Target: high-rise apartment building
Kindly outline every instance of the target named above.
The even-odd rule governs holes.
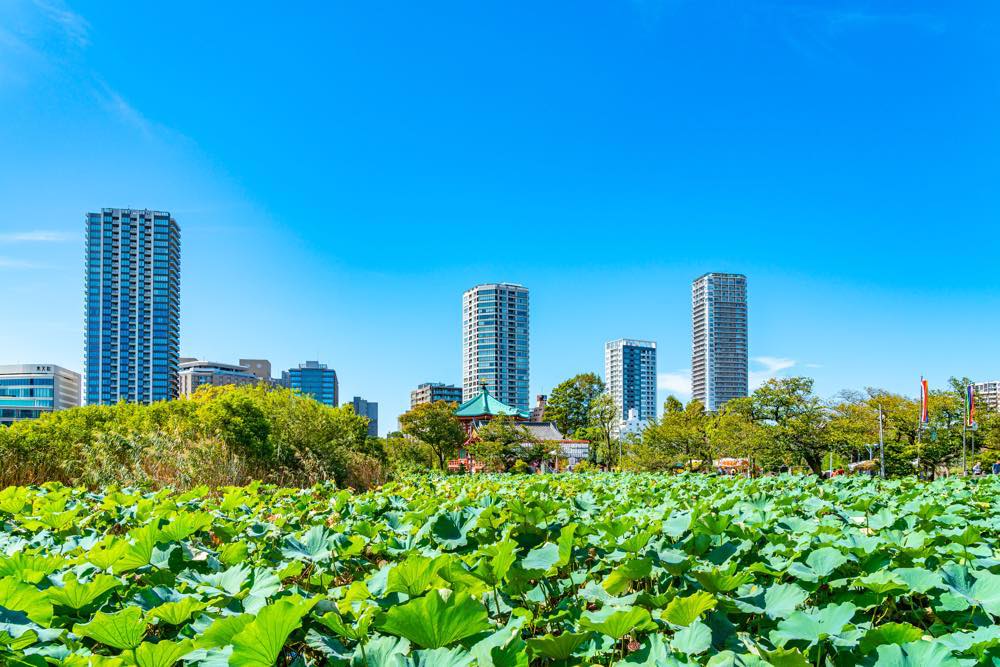
[[[657,359],[656,342],[628,339],[613,340],[605,344],[605,377],[606,391],[613,399],[620,423],[627,420],[632,409],[640,422],[648,421],[656,416],[657,379],[656,375]]]
[[[415,389],[411,391],[411,409],[420,404],[442,401],[459,404],[463,402],[463,392],[462,388],[454,385],[439,383],[422,383]]]
[[[174,398],[178,395],[180,259],[180,227],[168,212],[145,210],[106,208],[99,213],[88,213],[86,217],[86,283],[85,386],[87,404],[108,404],[122,400],[145,403]]]
[[[375,438],[378,434],[378,402],[368,401],[360,397],[354,396],[352,402],[352,404],[355,414],[368,418],[368,435]]]
[[[6,426],[18,421],[37,418],[44,413],[80,406],[81,402],[81,376],[77,373],[53,364],[17,364],[13,365],[0,365],[0,425]]]
[[[708,273],[694,280],[692,287],[692,397],[703,403],[707,410],[715,411],[730,399],[748,395],[748,330],[746,277],[742,274]]]
[[[326,364],[322,364],[317,361],[307,361],[297,367],[283,372],[282,384],[289,388],[298,390],[305,394],[309,395],[325,405],[336,407],[338,403],[339,393],[339,381],[335,370],[328,368]]]
[[[529,312],[528,289],[520,285],[505,283],[481,284],[465,292],[463,298],[463,399],[469,400],[480,394],[484,385],[496,399],[521,411],[529,410]]]
[[[984,406],[994,411],[1000,410],[1000,381],[990,381],[986,382],[978,382],[973,384],[975,397],[976,405],[980,406]]]
[[[249,370],[249,366],[230,364],[193,359],[182,358],[179,365],[179,395],[190,397],[201,385],[219,386],[256,384],[262,380]]]

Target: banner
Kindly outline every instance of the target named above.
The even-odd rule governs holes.
[[[973,384],[968,384],[966,390],[966,403],[965,407],[966,421],[966,427],[974,427],[976,423],[975,420],[975,392]]]
[[[920,423],[925,424],[929,423],[928,392],[928,381],[921,376],[920,383]]]

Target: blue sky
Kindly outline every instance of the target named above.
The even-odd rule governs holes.
[[[146,207],[172,211],[182,228],[182,354],[222,361],[265,356],[279,368],[318,358],[339,370],[343,399],[358,395],[380,402],[383,434],[408,404],[408,390],[424,381],[460,382],[460,301],[462,290],[480,282],[515,281],[531,288],[531,383],[533,395],[578,372],[603,370],[603,341],[625,336],[659,341],[660,401],[670,392],[684,393],[690,360],[690,280],[708,270],[748,274],[753,378],[807,373],[822,394],[873,385],[914,394],[920,373],[940,387],[950,375],[1000,379],[995,332],[1000,331],[1000,40],[1000,6],[992,2],[783,2],[618,0],[556,3],[466,2],[239,3],[6,0],[0,12],[0,362],[48,361],[82,370],[83,213],[103,207]]]

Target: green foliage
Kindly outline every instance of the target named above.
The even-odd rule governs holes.
[[[455,405],[444,401],[436,401],[431,403],[419,404],[399,417],[399,422],[404,434],[429,447],[436,457],[439,470],[444,470],[448,459],[453,458],[466,439],[467,435],[462,425],[454,414]]]
[[[842,476],[821,484],[812,476],[779,475],[753,479],[684,474],[414,476],[359,495],[327,484],[298,490],[262,484],[181,492],[111,488],[97,492],[51,484],[0,490],[0,663],[15,665],[140,665],[144,666],[283,665],[620,665],[968,665],[1000,662],[1000,530],[992,509],[1000,505],[1000,479],[885,480]]]
[[[469,452],[476,460],[485,464],[492,470],[511,471],[517,462],[526,464],[545,458],[547,454],[544,444],[538,441],[528,429],[514,421],[510,416],[502,415],[496,417],[477,430],[473,441],[469,446]]]
[[[574,436],[581,430],[591,425],[591,409],[593,401],[604,394],[605,386],[599,376],[593,373],[583,373],[575,376],[557,385],[548,396],[543,417],[546,421],[553,421],[558,429],[568,437]]]
[[[345,483],[359,454],[370,455],[364,418],[354,415],[351,409],[329,407],[291,390],[258,386],[201,387],[191,398],[145,405],[124,403],[102,406],[89,406],[56,412],[0,430],[0,459],[8,463],[0,468],[0,485],[54,481],[98,487],[109,485],[189,488],[203,484],[218,486],[245,483],[253,479],[305,485],[331,479]]]

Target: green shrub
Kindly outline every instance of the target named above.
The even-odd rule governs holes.
[[[522,460],[516,460],[511,467],[510,470],[511,473],[520,474],[529,474],[533,472],[529,464]]]
[[[116,485],[187,488],[202,484],[236,486],[256,479],[291,486],[306,486],[325,481],[347,482],[355,464],[354,481],[384,478],[379,445],[368,442],[366,420],[347,408],[329,407],[293,390],[260,386],[202,387],[190,398],[144,405],[121,403],[113,405],[81,407],[44,415],[36,420],[19,422],[0,430],[0,486],[54,481],[93,487]],[[350,454],[365,454],[364,465]]]

